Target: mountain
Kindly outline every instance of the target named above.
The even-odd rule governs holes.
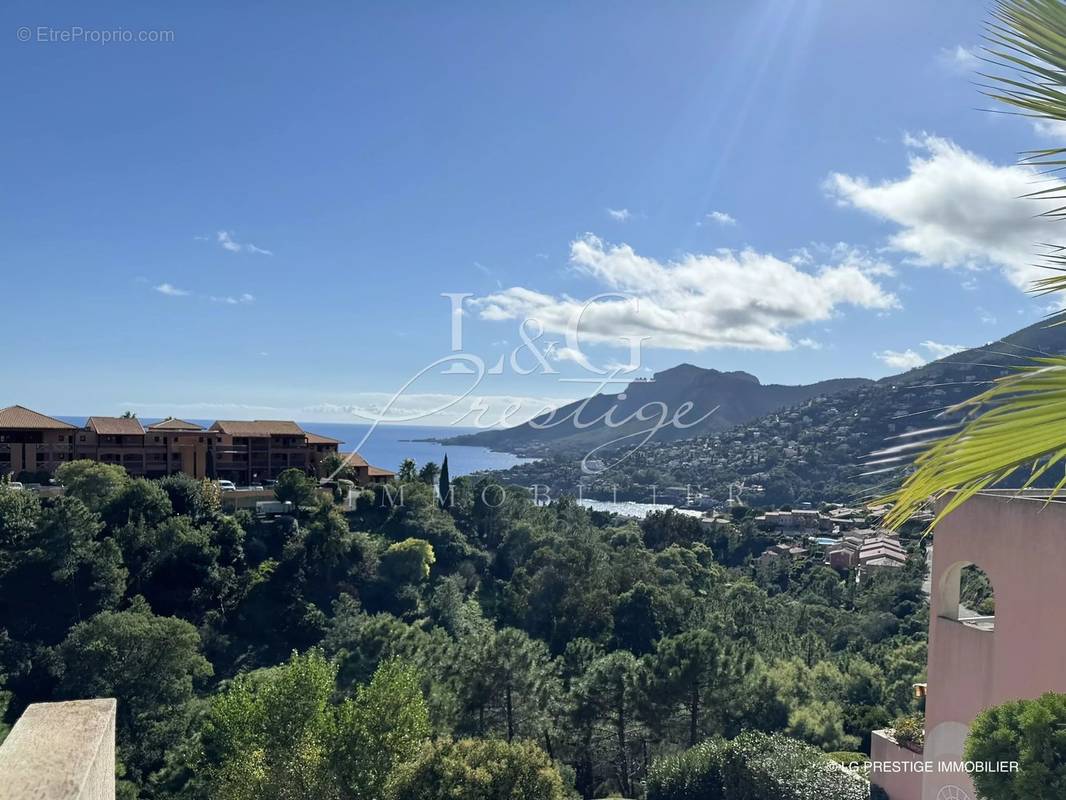
[[[653,485],[658,499],[682,500],[691,496],[688,487],[704,493],[712,504],[728,498],[731,484],[745,483],[745,501],[766,505],[853,500],[896,484],[910,457],[892,463],[873,453],[914,440],[898,438],[902,435],[950,423],[956,418],[944,413],[946,409],[979,393],[997,378],[1041,355],[1066,355],[1066,326],[1054,327],[1043,321],[994,342],[955,354],[901,374],[827,394],[821,394],[736,425],[726,430],[682,440],[650,443],[627,454],[619,450],[603,454],[601,460],[612,464],[621,454],[626,456],[607,471],[592,475],[582,470],[579,458],[559,453],[496,475],[498,481],[527,486],[540,483],[550,488],[552,496],[582,492],[583,496],[650,502]],[[1047,476],[1053,483],[1062,475]]]
[[[487,431],[451,438],[446,444],[476,445],[528,455],[541,455],[546,452],[583,452],[630,435],[625,441],[639,441],[643,436],[635,435],[654,427],[661,418],[665,426],[655,433],[655,441],[669,441],[715,433],[820,395],[829,395],[874,382],[866,379],[836,379],[802,386],[764,385],[753,375],[743,372],[726,372],[702,368],[686,363],[655,374],[653,380],[633,380],[622,392],[597,395],[587,400],[575,402],[514,428]],[[644,420],[636,416],[641,409],[652,416]],[[677,414],[679,425],[667,424]],[[603,422],[605,417],[618,424],[611,426]]]

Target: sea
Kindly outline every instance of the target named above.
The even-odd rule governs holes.
[[[666,511],[672,509],[683,515],[701,519],[704,515],[701,510],[677,508],[671,504],[630,502],[626,501],[603,501],[588,499],[581,499],[576,502],[587,509],[612,513],[627,517],[642,519],[653,513]]]
[[[298,422],[305,431],[341,440],[340,450],[345,451],[355,449],[372,465],[396,471],[405,458],[412,458],[419,467],[430,461],[440,464],[447,453],[449,464],[449,474],[454,477],[487,470],[500,470],[537,460],[475,446],[446,446],[431,440],[448,438],[479,431],[475,428],[444,426],[419,426],[388,424],[379,424],[370,432],[371,426],[367,424],[324,422]],[[58,418],[79,426],[84,425],[87,418],[64,416]],[[214,420],[189,419],[208,428]],[[152,418],[141,418],[142,424],[147,425],[160,420]]]

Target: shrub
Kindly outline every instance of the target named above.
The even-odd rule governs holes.
[[[648,800],[724,800],[721,778],[721,763],[724,745],[714,740],[708,740],[697,745],[684,752],[657,760],[649,770],[646,787]]]
[[[394,781],[392,796],[397,800],[534,800],[565,800],[563,781],[556,767],[544,752],[531,742],[467,739],[456,741],[443,740],[426,745],[418,758],[399,769]]]
[[[779,734],[769,735],[757,732],[746,732],[731,742],[727,755],[723,762],[723,783],[727,800],[812,800],[826,798],[837,800],[867,800],[869,793],[869,783],[845,770],[816,748]]]
[[[828,800],[868,800],[871,788],[866,780],[848,771],[817,748],[782,735],[747,731],[725,745],[706,742],[682,754],[657,761],[649,771],[647,800]],[[848,760],[865,760],[865,755],[847,754],[856,758]]]
[[[970,774],[980,797],[990,800],[1049,800],[1066,796],[1066,695],[1047,693],[1036,699],[1010,702],[987,709],[977,716],[972,725],[965,749],[965,760],[980,763],[1018,762],[1018,771],[976,772]]]
[[[924,747],[925,723],[924,715],[919,713],[898,717],[893,726],[893,736],[899,745],[920,753]]]

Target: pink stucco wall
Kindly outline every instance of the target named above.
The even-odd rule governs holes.
[[[900,746],[891,737],[891,731],[873,731],[871,739],[871,750],[870,759],[872,763],[871,780],[887,792],[891,800],[916,800],[921,797],[923,774],[912,766],[924,760],[924,755]],[[899,764],[893,769],[883,769],[878,766],[886,763]]]
[[[937,529],[934,537],[926,723],[927,742],[925,758],[934,760],[960,757],[966,729],[981,709],[1010,700],[1036,697],[1047,691],[1066,692],[1066,503],[1046,504],[1040,499],[987,494],[974,497],[950,515]],[[972,563],[984,570],[994,586],[996,610],[994,631],[980,630],[953,619],[957,612],[954,585],[960,566]],[[926,776],[921,799],[936,798],[940,786],[956,785],[973,795],[971,783],[963,776]]]

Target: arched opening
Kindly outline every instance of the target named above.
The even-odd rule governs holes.
[[[995,597],[993,584],[986,572],[972,562],[958,562],[946,570],[941,580],[940,591],[940,617],[957,621],[980,630],[991,631],[995,630]]]

